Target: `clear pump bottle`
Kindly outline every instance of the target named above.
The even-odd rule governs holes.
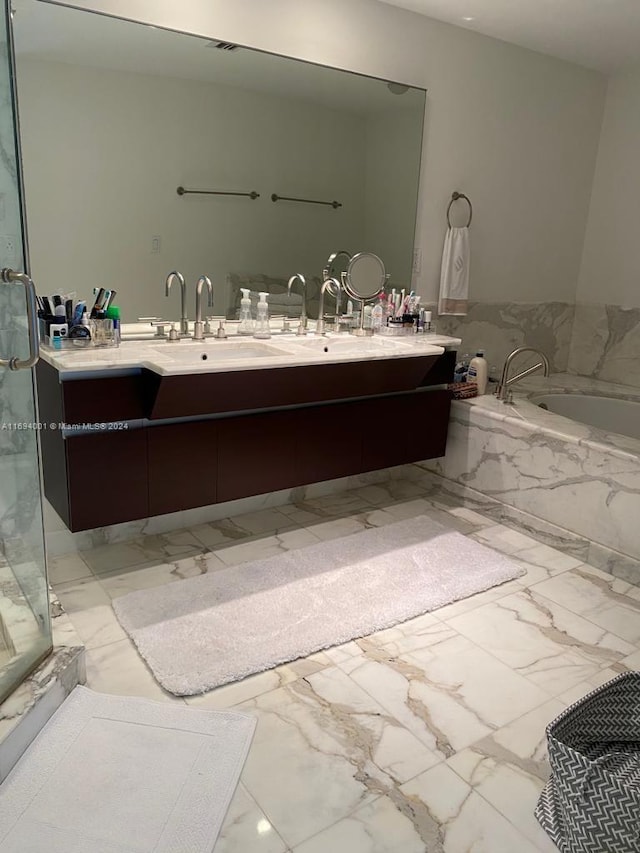
[[[265,292],[259,292],[259,301],[257,307],[257,317],[255,326],[254,337],[260,339],[270,338],[271,336],[269,321],[268,307],[266,299],[268,294]]]
[[[238,328],[238,335],[250,335],[254,333],[255,325],[251,312],[250,290],[247,288],[241,288],[242,297],[240,305],[240,320]]]

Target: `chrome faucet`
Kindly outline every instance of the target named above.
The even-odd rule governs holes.
[[[327,291],[335,298],[336,304],[336,313],[335,317],[337,326],[340,313],[341,301],[341,283],[335,278],[326,278],[320,289],[319,305],[318,310],[318,318],[316,326],[316,334],[325,334],[324,303],[324,296]]]
[[[213,288],[211,280],[205,274],[198,279],[196,286],[196,317],[194,325],[194,340],[204,340],[204,324],[202,320],[202,288],[206,285],[208,292],[208,306],[213,308]]]
[[[302,274],[297,273],[290,277],[287,286],[287,295],[290,296],[293,283],[297,280],[301,283],[302,289],[302,304],[300,322],[297,332],[298,335],[305,335],[307,327],[306,295],[306,280]]]
[[[524,346],[512,351],[507,357],[505,361],[500,381],[496,393],[497,398],[505,403],[510,402],[508,387],[541,368],[543,369],[543,375],[548,377],[550,369],[549,361],[546,355],[541,351],[532,347]],[[531,352],[540,356],[541,361],[517,374],[509,378],[509,369],[514,358],[524,352]]]
[[[181,309],[180,332],[181,335],[188,335],[189,329],[186,302],[186,285],[184,277],[179,271],[173,271],[166,277],[165,290],[165,294],[168,298],[172,283],[176,278],[179,282],[181,287]]]

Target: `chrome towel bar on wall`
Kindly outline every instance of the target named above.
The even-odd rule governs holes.
[[[336,200],[330,201],[314,200],[301,198],[280,196],[274,193],[270,196],[273,203],[281,200],[305,203],[317,204],[330,206],[334,209],[344,206]]]
[[[260,197],[259,193],[255,191],[245,192],[228,191],[206,190],[197,190],[187,189],[181,186],[177,186],[177,194],[181,196],[188,194],[201,194],[220,195],[239,196],[248,197],[254,200]]]

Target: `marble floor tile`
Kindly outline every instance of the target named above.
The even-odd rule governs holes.
[[[446,620],[446,624],[504,663],[512,670],[522,675],[552,696],[586,679],[632,652],[633,647],[614,635],[537,593],[538,586],[533,589],[506,596],[467,613]]]
[[[240,783],[237,788],[215,845],[213,853],[287,853],[287,848],[284,842],[266,816],[242,784]]]
[[[544,784],[543,780],[519,766],[484,755],[481,748],[471,747],[460,752],[447,761],[448,765],[476,792],[495,808],[533,844],[537,850],[555,853],[556,848],[538,823],[534,815],[534,810]]]
[[[317,539],[326,541],[335,539],[364,531],[367,526],[362,516],[350,516],[348,517],[335,519],[310,526],[306,529],[313,534]]]
[[[121,695],[138,696],[157,700],[179,702],[184,705],[182,700],[165,692],[155,680],[129,639],[124,639],[86,652],[87,686],[99,692]]]
[[[100,584],[110,598],[114,599],[136,590],[153,588],[168,583],[172,583],[211,572],[225,569],[229,567],[213,553],[208,553],[170,563],[157,564],[132,570],[125,570],[100,577]]]
[[[381,794],[395,789],[407,774],[415,774],[435,764],[440,759],[426,749],[370,696],[336,667],[319,672],[239,706],[243,710],[255,713],[259,719],[256,734],[241,780],[289,845],[293,847],[352,813],[358,807],[374,800]]]
[[[448,766],[444,764],[433,768],[402,786],[401,791],[409,799],[415,814],[415,820],[420,822],[425,828],[426,841],[425,850],[436,853],[520,853],[532,853],[541,849],[527,839],[523,834]]]
[[[432,847],[425,848],[425,841],[414,824],[397,806],[391,798],[381,797],[373,802],[359,808],[332,826],[293,848],[293,853],[373,853],[423,853],[437,849]]]
[[[244,702],[275,690],[301,678],[312,674],[333,664],[331,660],[326,654],[321,652],[310,656],[243,679],[240,681],[224,685],[199,696],[184,697],[187,704],[196,707],[208,709],[227,709]]]
[[[55,591],[65,611],[70,615],[75,612],[87,610],[93,607],[110,604],[110,599],[100,583],[95,577],[90,577],[55,585]]]
[[[215,555],[228,566],[238,565],[242,563],[268,558],[292,549],[305,547],[319,543],[320,538],[316,536],[314,530],[296,529],[290,531],[265,537],[252,541],[224,548],[216,549]]]
[[[486,527],[479,530],[472,534],[471,538],[483,543],[505,554],[516,554],[521,551],[539,546],[540,543],[534,539],[504,525],[498,524],[491,527]]]
[[[370,637],[358,642],[363,654],[340,666],[355,682],[430,749],[446,758],[547,700],[549,696],[532,683],[462,636],[441,631],[430,633],[421,647],[397,656],[392,645],[389,651]]]
[[[536,585],[534,590],[545,597],[570,608],[597,625],[632,643],[638,644],[640,640],[640,588],[591,567],[581,566]]]
[[[87,643],[88,686],[103,692],[142,696],[209,709],[238,708],[256,715],[259,727],[214,853],[438,853],[525,853],[555,849],[533,818],[533,808],[548,772],[545,728],[563,709],[619,673],[640,667],[640,590],[496,521],[500,517],[490,505],[466,505],[453,493],[439,491],[426,473],[424,478],[369,483],[340,494],[325,493],[324,487],[295,490],[285,506],[237,504],[243,515],[212,521],[194,517],[194,527],[97,547],[72,558],[50,560],[54,587],[68,613],[70,631],[78,631]],[[526,576],[398,625],[188,699],[175,698],[160,687],[113,616],[110,600],[126,593],[170,583],[384,525],[423,513],[504,554],[526,568]]]
[[[49,557],[47,561],[49,582],[52,584],[58,584],[91,577],[92,573],[90,568],[79,553],[71,553],[56,557]]]
[[[200,553],[204,550],[203,543],[188,531],[182,530],[173,533],[159,534],[125,542],[99,546],[91,550],[83,552],[83,558],[94,574],[99,575],[112,573],[126,567],[147,562],[153,559],[168,561]]]

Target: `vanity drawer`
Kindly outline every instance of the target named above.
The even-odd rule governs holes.
[[[445,451],[452,392],[446,390],[418,392],[363,402],[363,415],[368,426],[363,436],[362,453],[362,472],[400,465],[443,456]]]
[[[148,475],[146,441],[146,431],[141,429],[126,430],[68,437],[65,441],[69,503],[69,527],[73,532],[148,517],[149,511],[147,479]]]
[[[216,420],[203,421],[152,427],[147,429],[148,474],[149,478],[149,515],[158,515],[212,504],[217,502],[217,447],[218,425]]]

